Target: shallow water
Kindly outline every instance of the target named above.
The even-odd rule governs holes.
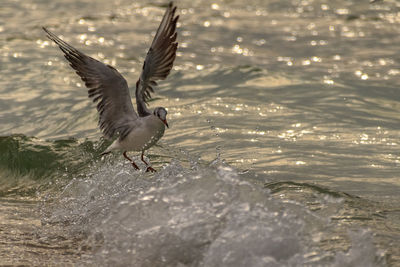
[[[133,88],[140,71],[143,59],[163,13],[165,4],[142,1],[20,1],[3,1],[0,11],[0,158],[0,232],[0,264],[28,265],[49,264],[140,266],[395,266],[400,262],[400,185],[398,173],[400,162],[399,93],[399,2],[381,1],[371,5],[368,1],[200,1],[176,1],[180,15],[178,55],[170,76],[159,87],[150,107],[163,106],[167,108],[170,127],[157,147],[152,148],[147,155],[158,171],[155,175],[136,171],[118,154],[103,159],[99,156],[110,141],[103,140],[97,128],[97,116],[82,83],[69,67],[59,50],[47,40],[41,27],[45,26],[82,51],[117,68]]]

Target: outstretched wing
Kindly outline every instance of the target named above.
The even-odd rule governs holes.
[[[42,29],[46,32],[48,38],[54,41],[64,53],[65,58],[70,62],[70,65],[82,79],[88,89],[88,96],[93,99],[93,102],[97,102],[97,108],[99,115],[99,126],[103,133],[108,138],[112,138],[115,134],[119,134],[120,139],[124,139],[128,134],[136,125],[136,121],[138,116],[133,107],[127,83],[120,73],[114,68],[96,60],[82,53],[67,43],[45,28]]]
[[[145,116],[150,114],[150,112],[147,108],[146,103],[151,97],[150,92],[154,92],[153,87],[157,85],[156,80],[162,80],[166,78],[171,71],[176,54],[178,44],[176,41],[177,35],[176,30],[176,26],[179,16],[174,17],[175,15],[176,7],[174,7],[172,2],[170,2],[165,13],[148,52],[144,63],[142,72],[139,79],[136,84],[136,97],[137,109],[140,116]]]

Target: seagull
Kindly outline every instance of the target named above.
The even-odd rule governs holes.
[[[169,128],[166,118],[167,110],[163,107],[157,107],[153,110],[148,109],[147,105],[158,79],[163,81],[171,71],[176,55],[178,43],[176,42],[177,36],[176,27],[179,16],[175,16],[176,7],[171,1],[167,8],[146,56],[140,76],[136,84],[135,94],[136,98],[137,112],[135,110],[132,103],[127,82],[121,74],[113,67],[84,54],[61,39],[44,27],[43,30],[47,33],[47,37],[57,44],[72,67],[83,81],[88,89],[88,97],[96,103],[99,116],[98,125],[104,136],[108,139],[118,138],[100,155],[108,154],[115,150],[119,150],[135,169],[140,170],[135,162],[127,155],[127,151],[141,151],[141,159],[147,167],[146,172],[156,172],[143,158],[144,152],[155,144],[164,135],[165,127]]]

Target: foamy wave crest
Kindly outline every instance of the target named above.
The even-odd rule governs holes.
[[[82,243],[82,248],[90,252],[82,257],[84,262],[104,266],[292,266],[307,264],[324,264],[338,262],[347,262],[344,252],[332,258],[332,252],[320,250],[320,234],[330,228],[325,218],[320,218],[298,203],[284,202],[272,197],[267,189],[249,181],[240,175],[232,168],[219,162],[208,165],[197,164],[184,168],[179,161],[174,161],[154,175],[134,171],[129,165],[118,163],[106,163],[99,167],[91,167],[92,173],[81,179],[74,179],[59,197],[58,202],[44,219],[46,223],[63,223],[71,234],[83,234],[87,236]],[[363,251],[362,246],[349,256],[360,257]],[[371,253],[372,240],[366,249]]]

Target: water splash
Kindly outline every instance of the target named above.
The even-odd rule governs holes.
[[[84,255],[83,259],[88,264],[97,264],[101,266],[117,265],[156,266],[287,266],[310,264],[333,264],[332,251],[324,249],[321,245],[325,236],[337,231],[335,224],[327,224],[326,218],[320,217],[301,204],[294,202],[283,202],[271,196],[268,190],[251,182],[228,165],[215,162],[211,165],[197,164],[195,168],[184,168],[178,160],[174,160],[153,176],[118,164],[110,163],[93,166],[88,177],[74,179],[57,198],[56,202],[44,208],[43,223],[49,225],[64,225],[64,235],[71,237],[86,236],[80,246],[91,252]],[[351,256],[357,260],[358,252],[350,252]],[[346,247],[350,246],[351,242],[344,241]],[[344,254],[338,254],[341,260]]]

